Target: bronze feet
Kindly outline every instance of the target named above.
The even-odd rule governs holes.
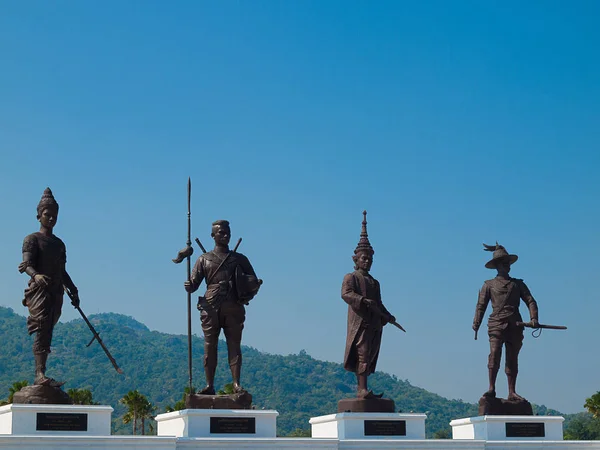
[[[382,398],[383,394],[383,393],[378,394],[374,394],[372,390],[363,389],[359,389],[357,392],[357,397],[363,399],[365,399]]]
[[[45,376],[40,376],[42,377],[37,377],[34,382],[34,385],[48,386],[53,387],[60,387],[66,383],[64,382],[58,381],[53,379]]]
[[[213,386],[209,385],[208,385],[198,392],[198,394],[205,395],[215,395],[215,390]]]
[[[483,397],[488,397],[495,398],[496,396],[496,391],[492,389],[489,390],[483,394]]]
[[[509,394],[507,400],[514,401],[526,401],[524,398],[517,394],[517,393],[514,392]]]

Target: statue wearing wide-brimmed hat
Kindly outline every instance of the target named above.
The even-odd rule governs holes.
[[[473,329],[477,332],[482,322],[488,304],[491,300],[493,310],[488,319],[488,332],[490,344],[490,353],[488,361],[489,381],[489,389],[484,394],[484,398],[496,398],[496,380],[500,365],[503,346],[506,350],[505,361],[505,370],[508,380],[508,396],[507,400],[515,402],[525,401],[516,392],[516,382],[518,371],[518,357],[523,341],[523,326],[516,325],[523,322],[519,310],[520,301],[523,300],[528,307],[532,326],[538,326],[538,309],[537,304],[523,280],[509,277],[509,273],[512,264],[517,261],[518,255],[510,254],[503,245],[495,245],[484,245],[484,250],[493,252],[493,258],[485,264],[485,268],[496,269],[498,273],[495,278],[485,281],[479,293],[473,324]]]

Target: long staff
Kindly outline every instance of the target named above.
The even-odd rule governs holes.
[[[186,248],[180,251],[176,259],[173,259],[173,262],[179,264],[185,257],[187,260],[187,281],[191,283],[191,256],[193,253],[193,249],[191,239],[191,179],[188,177],[187,194],[187,237]],[[187,320],[188,342],[188,359],[189,385],[190,393],[193,393],[192,374],[192,332],[191,309],[191,293],[187,292]]]

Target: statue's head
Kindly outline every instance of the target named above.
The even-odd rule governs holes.
[[[493,258],[485,264],[485,267],[491,269],[496,269],[500,273],[504,273],[508,274],[510,270],[512,264],[517,261],[518,257],[517,255],[511,254],[508,253],[504,246],[497,243],[494,245],[488,245],[484,244],[484,250],[487,251],[493,252]]]
[[[213,221],[211,235],[217,245],[228,245],[230,240],[231,235],[229,221],[225,220],[218,220],[214,222]]]
[[[54,197],[50,188],[46,188],[39,203],[37,207],[37,218],[44,227],[52,229],[55,225],[57,221],[59,206]]]
[[[368,238],[367,230],[366,209],[363,213],[363,219],[361,232],[359,242],[355,250],[352,258],[355,264],[355,270],[361,269],[364,270],[369,271],[373,261],[374,250],[372,247]]]
[[[373,261],[373,256],[374,252],[365,250],[362,250],[355,254],[352,258],[355,264],[354,268],[357,270],[361,269],[368,272],[371,268]]]

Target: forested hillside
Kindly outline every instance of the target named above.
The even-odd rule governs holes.
[[[97,343],[85,348],[92,336],[82,319],[60,324],[56,326],[52,352],[48,361],[48,376],[67,381],[65,388],[86,388],[91,390],[96,402],[113,406],[114,429],[119,433],[130,433],[130,426],[124,427],[120,418],[126,410],[118,401],[130,390],[137,389],[158,406],[157,413],[164,412],[165,408],[180,399],[187,382],[187,337],[150,331],[146,326],[127,316],[109,313],[89,317],[125,374],[118,375]],[[284,436],[299,428],[309,430],[309,417],[334,413],[337,409],[337,401],[354,394],[355,382],[354,375],[345,371],[341,364],[316,360],[304,352],[287,356],[267,354],[250,347],[244,347],[243,385],[253,395],[256,408],[275,409],[279,411],[278,434]],[[426,427],[428,436],[449,429],[449,420],[477,415],[476,405],[456,400],[449,400],[385,373],[378,372],[369,378],[372,388],[395,400],[397,409],[406,412],[428,413]],[[31,352],[31,338],[27,335],[24,317],[14,313],[12,309],[0,307],[0,338],[3,346],[0,355],[0,399],[6,398],[13,382],[20,380],[33,381],[34,364]],[[194,369],[195,385],[201,387],[204,379],[202,371],[203,339],[194,338]],[[230,381],[226,356],[226,347],[223,342],[219,350],[219,364],[216,383],[220,387]],[[539,414],[558,413],[542,407],[536,407]]]

